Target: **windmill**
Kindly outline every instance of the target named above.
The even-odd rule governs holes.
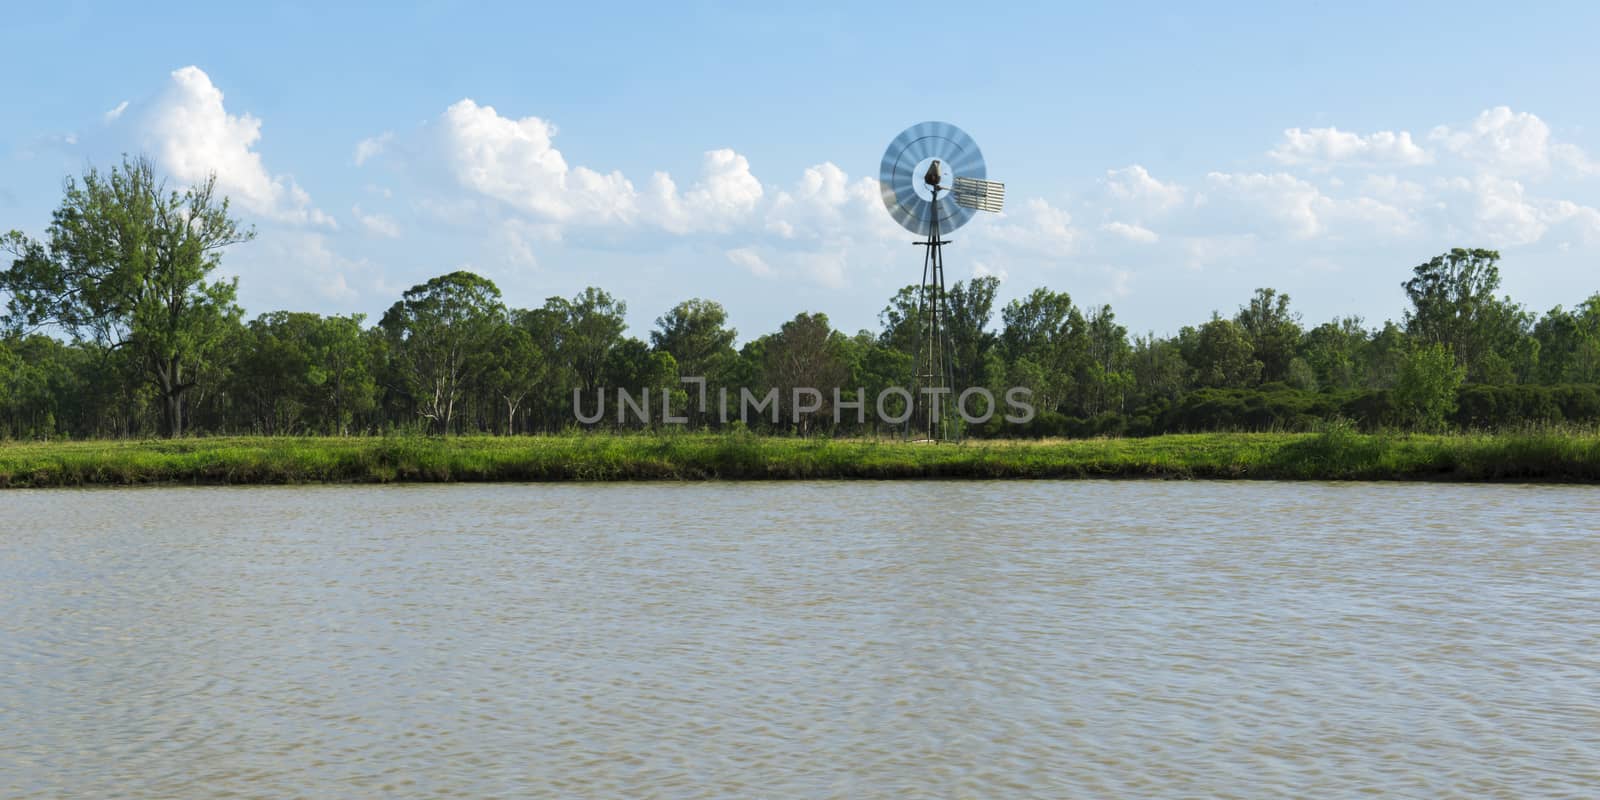
[[[964,131],[947,122],[924,122],[909,127],[890,142],[880,165],[880,191],[888,212],[902,227],[926,238],[913,244],[925,247],[923,273],[918,292],[916,312],[920,330],[915,365],[915,381],[908,435],[913,431],[933,441],[955,438],[948,418],[956,400],[948,328],[949,310],[946,295],[942,247],[951,241],[940,238],[967,223],[978,211],[999,212],[1003,206],[1004,184],[986,179],[986,167],[979,147]]]

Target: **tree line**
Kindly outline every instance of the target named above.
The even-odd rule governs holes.
[[[0,243],[11,259],[0,280],[7,302],[0,342],[0,439],[214,434],[543,433],[576,427],[574,396],[594,401],[602,390],[675,387],[666,401],[698,428],[729,428],[715,413],[703,413],[682,377],[705,378],[707,392],[776,389],[780,414],[749,423],[761,431],[804,434],[893,434],[877,420],[832,422],[830,388],[849,401],[910,385],[921,323],[914,285],[889,298],[875,331],[839,332],[822,313],[805,313],[741,344],[720,303],[687,299],[659,315],[646,341],[626,335],[626,304],[598,287],[527,309],[508,306],[493,281],[466,271],[446,273],[407,290],[379,319],[275,310],[246,321],[234,281],[214,278],[224,251],[253,239],[211,181],[170,189],[146,159],[134,158],[69,179],[42,242],[12,231]],[[998,278],[978,277],[950,286],[948,319],[955,387],[1028,388],[1039,414],[1023,429],[996,421],[966,430],[973,436],[1133,434],[1232,428],[1307,428],[1340,416],[1367,427],[1434,429],[1561,421],[1600,422],[1600,295],[1537,315],[1500,293],[1499,253],[1485,249],[1454,249],[1416,266],[1402,285],[1410,303],[1401,320],[1374,326],[1355,316],[1306,326],[1285,293],[1261,287],[1229,316],[1218,313],[1171,336],[1131,335],[1108,305],[1080,306],[1065,292],[1039,288],[996,309]],[[823,409],[797,420],[789,413],[795,386],[822,389]],[[596,426],[634,427],[608,414]]]

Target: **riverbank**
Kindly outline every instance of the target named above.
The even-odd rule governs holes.
[[[889,440],[831,440],[707,434],[498,437],[383,437],[361,438],[222,437],[169,441],[162,440],[0,444],[0,487],[47,487],[167,483],[221,485],[247,484],[729,479],[1104,478],[1600,482],[1600,434],[1555,432],[1483,435],[1366,435],[1343,431],[1323,434],[1246,433],[1173,435],[1138,439],[983,441],[936,445]]]

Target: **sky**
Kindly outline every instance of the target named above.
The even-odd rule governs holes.
[[[875,329],[888,297],[921,277],[921,249],[886,214],[876,182],[884,147],[902,129],[926,119],[956,123],[982,146],[990,178],[1007,183],[1007,208],[956,230],[944,255],[949,280],[999,276],[1001,304],[1041,286],[1069,293],[1082,307],[1108,303],[1130,331],[1163,334],[1237,310],[1258,286],[1289,294],[1307,324],[1358,314],[1372,326],[1402,316],[1410,268],[1454,246],[1499,249],[1504,292],[1538,312],[1600,292],[1599,3],[1239,3],[1220,11],[1180,3],[1034,4],[829,4],[420,4],[408,9],[337,4],[107,4],[65,2],[8,7],[0,66],[0,227],[43,236],[67,176],[143,153],[178,187],[211,175],[258,237],[225,253],[220,272],[236,276],[248,316],[279,309],[379,315],[409,287],[458,268],[489,276],[517,308],[598,285],[627,302],[630,332],[642,338],[674,303],[697,296],[722,302],[743,341],[773,330],[799,312],[824,312],[839,330]]]

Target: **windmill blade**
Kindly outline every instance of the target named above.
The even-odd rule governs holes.
[[[1004,200],[1004,183],[969,177],[956,177],[953,184],[952,193],[958,205],[965,208],[993,212],[1001,212]]]

